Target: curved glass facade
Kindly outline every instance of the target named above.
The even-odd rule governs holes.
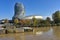
[[[14,7],[14,11],[15,13],[13,17],[13,18],[17,18],[20,19],[24,17],[24,8],[23,4],[19,3],[16,3]]]

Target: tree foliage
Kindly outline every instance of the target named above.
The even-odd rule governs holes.
[[[33,26],[37,26],[38,21],[37,20],[34,15],[32,21],[33,19]]]
[[[18,19],[14,19],[14,23],[16,24],[20,22],[19,21]]]
[[[51,21],[50,17],[47,17],[46,20],[47,21],[50,23]]]
[[[56,11],[52,16],[54,22],[56,23],[60,23],[60,11]]]
[[[7,19],[2,20],[5,22],[3,23],[9,23],[9,20]]]

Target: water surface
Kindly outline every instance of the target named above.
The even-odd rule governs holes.
[[[18,33],[14,33],[13,35],[13,33],[9,34],[0,34],[0,40],[60,40],[60,27],[41,27],[39,28],[34,28],[34,31],[32,32]]]

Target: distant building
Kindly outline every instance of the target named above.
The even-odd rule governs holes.
[[[15,13],[13,17],[13,19],[17,18],[20,19],[24,17],[24,8],[23,4],[19,3],[16,3],[14,7],[14,11]]]
[[[14,11],[15,13],[13,17],[13,19],[17,18],[18,19],[32,19],[34,17],[37,19],[42,19],[44,17],[40,16],[34,16],[36,15],[30,16],[25,16],[24,13],[24,8],[23,4],[19,3],[16,3],[14,7]]]
[[[26,16],[23,18],[21,19],[33,19],[33,17],[35,17],[37,19],[42,19],[44,17],[40,16],[34,16],[35,15],[31,16]]]

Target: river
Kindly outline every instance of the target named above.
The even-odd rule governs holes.
[[[60,27],[42,27],[38,28],[34,28],[34,31],[32,32],[28,32],[20,33],[16,33],[4,34],[0,34],[0,40],[60,40]]]

